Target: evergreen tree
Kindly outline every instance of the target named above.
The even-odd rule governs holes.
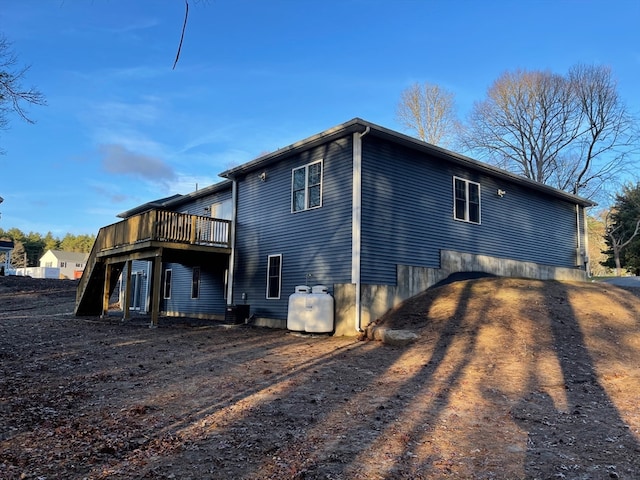
[[[56,238],[54,238],[52,233],[48,231],[43,240],[44,240],[44,248],[45,252],[49,250],[56,250],[60,249],[60,240]]]
[[[623,267],[637,274],[640,273],[640,183],[634,186],[630,185],[623,187],[623,191],[616,196],[616,201],[606,217],[606,242],[608,249],[605,253],[610,257],[602,265],[615,267],[619,276]]]

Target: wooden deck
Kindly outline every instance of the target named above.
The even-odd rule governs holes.
[[[100,229],[89,257],[77,290],[75,315],[103,315],[108,309],[108,300],[125,265],[136,259],[148,259],[153,261],[152,316],[152,323],[156,322],[160,303],[159,296],[162,261],[177,261],[204,254],[230,255],[231,251],[231,221],[207,217],[160,210],[151,210]],[[123,312],[128,313],[128,299],[124,300]]]

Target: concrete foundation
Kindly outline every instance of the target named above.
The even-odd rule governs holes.
[[[397,266],[397,285],[361,285],[361,312],[360,327],[363,331],[368,324],[374,321],[396,305],[434,285],[455,272],[483,272],[499,276],[548,280],[586,281],[586,273],[584,269],[558,267],[495,257],[445,250],[441,250],[440,268],[433,268],[402,265]],[[334,285],[334,293],[336,309],[335,324],[335,335],[357,335],[355,324],[355,285],[351,284]]]

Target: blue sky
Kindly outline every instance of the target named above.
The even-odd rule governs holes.
[[[189,0],[189,18],[179,63],[172,71],[184,17],[184,0],[0,0],[0,30],[12,44],[21,63],[32,65],[23,84],[36,86],[46,97],[48,106],[28,109],[35,126],[12,117],[9,130],[0,132],[0,197],[0,227],[57,235],[96,233],[100,227],[118,221],[117,214],[142,203],[177,193],[183,194],[217,182],[222,171],[356,117],[403,132],[395,116],[401,91],[414,82],[434,82],[455,93],[460,117],[467,115],[474,101],[482,100],[490,84],[505,70],[544,69],[564,74],[575,63],[610,65],[618,81],[619,92],[632,112],[640,113],[640,2],[636,0],[590,1],[270,0]]]

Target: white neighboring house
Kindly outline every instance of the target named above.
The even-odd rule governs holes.
[[[39,259],[39,264],[41,268],[59,268],[59,279],[76,279],[80,278],[86,265],[89,253],[67,252],[59,250],[49,250]]]
[[[10,240],[0,240],[0,254],[4,254],[4,260],[0,264],[0,275],[9,275],[11,268],[11,253],[14,247],[14,242]],[[1,202],[1,196],[0,198],[0,204]]]

